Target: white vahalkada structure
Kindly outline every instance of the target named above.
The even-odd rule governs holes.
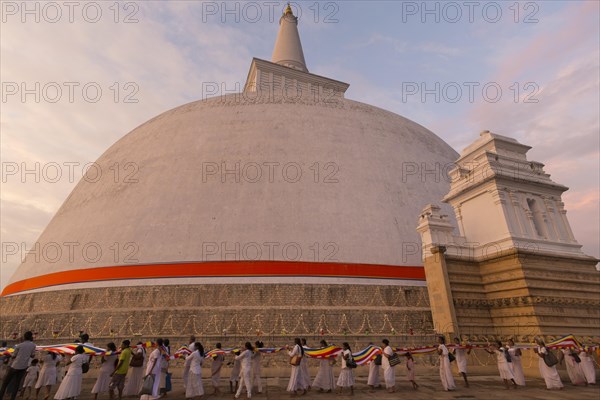
[[[431,131],[397,114],[344,98],[348,84],[308,72],[297,28],[298,21],[289,6],[282,15],[271,62],[253,58],[243,92],[190,103],[161,114],[130,132],[107,150],[95,163],[105,172],[118,163],[129,173],[116,178],[109,174],[81,180],[49,224],[2,294],[2,337],[30,328],[42,336],[67,337],[83,329],[95,336],[221,334],[291,334],[316,332],[338,334],[397,334],[410,331],[422,335],[433,334],[436,312],[449,313],[453,333],[458,327],[448,276],[438,276],[440,268],[429,271],[428,253],[441,246],[462,248],[466,236],[510,250],[524,241],[541,249],[573,256],[590,265],[596,261],[583,255],[569,227],[559,195],[567,188],[550,182],[538,163],[528,163],[523,153],[528,147],[508,138],[488,133],[461,156]],[[454,209],[462,238],[453,236],[454,217],[441,217],[439,207],[430,206],[416,232],[415,221],[423,206],[443,199],[450,204],[442,206],[446,216]],[[497,188],[482,165],[499,178],[525,167],[527,179]],[[42,256],[57,247],[62,253],[59,259]],[[436,289],[427,291],[431,274]]]

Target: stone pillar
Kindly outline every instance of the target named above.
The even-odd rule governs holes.
[[[424,265],[426,277],[434,328],[437,332],[452,335],[456,334],[458,330],[458,326],[446,264],[445,255],[446,248],[443,246],[434,246],[430,248],[432,255],[424,258]]]

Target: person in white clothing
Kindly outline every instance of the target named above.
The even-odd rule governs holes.
[[[584,348],[579,354],[581,361],[581,367],[584,373],[586,380],[588,384],[596,384],[596,374],[595,370],[593,357],[593,353],[592,349],[588,348]]]
[[[36,393],[36,398],[38,397],[42,387],[45,387],[45,391],[46,393],[44,398],[45,400],[49,399],[52,386],[58,383],[57,376],[57,366],[63,358],[61,356],[53,352],[46,352],[42,359],[42,367],[37,381],[35,385]]]
[[[509,389],[509,381],[512,382],[514,388],[517,387],[512,370],[511,364],[512,360],[509,355],[508,350],[503,347],[500,341],[498,341],[494,344],[488,344],[489,348],[483,349],[490,354],[495,354],[497,358],[497,364],[500,376],[503,380],[506,389]]]
[[[302,391],[302,395],[306,394],[306,388],[299,363],[296,365],[291,362],[299,358],[301,363],[301,358],[304,358],[304,350],[302,346],[299,337],[294,339],[295,344],[291,351],[287,345],[285,350],[288,350],[288,354],[290,358],[291,368],[291,373],[287,391],[295,394],[299,391]]]
[[[521,359],[522,355],[522,351],[516,347],[514,342],[512,339],[508,339],[506,347],[512,360],[511,366],[515,382],[520,386],[525,386],[525,379]]]
[[[454,343],[456,347],[452,350],[455,357],[458,370],[459,374],[463,377],[467,389],[469,386],[467,375],[467,363],[468,359],[467,357],[471,352],[471,348],[459,348],[462,347],[459,337],[454,337]]]
[[[56,400],[61,400],[75,398],[79,396],[81,392],[82,380],[82,365],[88,362],[88,355],[84,355],[84,347],[80,345],[76,348],[75,353],[67,364],[68,366],[67,374],[62,381],[54,398]]]
[[[445,345],[445,336],[438,336],[438,347],[437,351],[439,356],[439,360],[440,376],[441,382],[445,391],[452,391],[456,389],[454,379],[451,370],[450,366],[449,353],[447,348]]]
[[[395,392],[395,366],[391,365],[389,360],[395,353],[389,345],[389,339],[383,339],[382,342],[383,345],[382,350],[382,365],[381,367],[384,373],[384,379],[387,391],[391,393]]]
[[[211,366],[211,383],[213,387],[215,395],[219,394],[219,390],[220,380],[222,368],[225,358],[224,354],[218,353],[212,356],[213,360]],[[216,348],[219,352],[222,347],[221,343],[216,343]]]
[[[189,363],[184,363],[183,377],[183,383],[184,391],[187,387],[187,385],[189,373]],[[189,345],[187,346],[189,351],[190,352],[186,358],[190,356],[196,349],[195,348],[195,336],[191,336]],[[161,374],[161,378],[162,380],[162,376]],[[166,381],[165,384],[166,386]]]
[[[235,395],[236,399],[240,397],[242,390],[245,385],[247,393],[247,398],[251,398],[252,392],[252,356],[254,349],[250,342],[245,342],[245,348],[240,355],[236,356],[236,360],[240,360],[241,364],[240,383],[239,381],[238,389]]]
[[[257,388],[256,393],[261,394],[262,392],[261,369],[262,355],[260,349],[264,347],[263,342],[259,340],[255,342],[255,350],[252,356],[252,386]]]
[[[230,393],[236,393],[238,388],[240,377],[241,365],[241,361],[236,358],[241,352],[237,349],[233,351],[234,358],[232,362],[228,363],[228,365],[232,365],[232,368],[230,376]]]
[[[317,388],[319,392],[325,392],[330,393],[335,387],[335,380],[333,370],[333,364],[336,360],[333,358],[323,358],[319,360],[319,369],[315,378],[311,386]],[[320,344],[323,349],[328,347],[326,340],[321,340]]]
[[[127,380],[123,392],[123,396],[133,396],[138,395],[142,385],[146,363],[146,351],[141,342],[138,342],[131,359],[129,371],[127,375]]]
[[[348,366],[349,362],[353,360],[351,349],[348,343],[344,342],[342,345],[343,350],[341,354],[341,369],[340,374],[337,381],[338,390],[338,394],[342,394],[343,388],[348,387],[350,388],[350,395],[354,394],[353,388],[355,381],[353,369]]]
[[[117,349],[115,344],[112,342],[107,344],[107,349],[110,354],[102,356],[101,361],[101,367],[95,384],[91,391],[94,395],[94,400],[97,400],[99,393],[109,392],[109,386],[111,379],[111,374],[115,371],[116,363],[118,356],[116,353]]]
[[[309,390],[311,389],[311,380],[310,373],[308,367],[308,357],[302,357],[300,366],[301,368],[302,377],[304,382],[304,386]],[[308,348],[306,339],[302,337],[301,342],[301,344],[303,348],[304,349]]]
[[[148,359],[144,380],[148,378],[146,377],[152,376],[153,382],[152,394],[148,395],[142,395],[140,400],[152,400],[160,398],[160,377],[161,373],[162,363],[161,359],[166,355],[164,348],[164,342],[160,337],[156,342],[157,347],[153,350]]]
[[[25,393],[26,388],[28,392],[27,397],[28,400],[31,395],[32,389],[36,383],[40,370],[38,363],[40,362],[36,359],[33,359],[30,366],[27,368],[27,372],[25,377],[21,391],[21,398]]]
[[[186,359],[185,363],[189,370],[188,380],[185,393],[186,399],[194,399],[198,397],[201,398],[204,394],[204,390],[202,380],[202,366],[205,358],[204,349],[201,343],[197,342],[194,345],[194,350]]]
[[[534,349],[535,353],[539,356],[538,366],[539,366],[540,373],[545,382],[548,390],[549,389],[561,390],[563,387],[561,380],[555,365],[549,366],[545,363],[544,357],[547,353],[551,351],[546,346],[544,342],[541,338],[535,338],[535,341],[538,346]]]
[[[581,367],[581,361],[578,350],[567,348],[562,348],[559,354],[559,361],[560,365],[565,364],[567,371],[569,377],[573,385],[587,385],[587,381],[585,377],[584,373]]]
[[[376,355],[369,363],[369,371],[368,376],[367,383],[371,390],[381,387],[380,380],[380,371],[383,357],[381,353]]]

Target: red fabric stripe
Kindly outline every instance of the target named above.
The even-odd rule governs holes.
[[[399,266],[368,264],[356,264],[313,262],[279,261],[216,261],[208,262],[170,263],[160,264],[111,266],[71,270],[52,273],[12,283],[5,288],[0,296],[6,296],[29,290],[72,283],[133,279],[166,278],[206,277],[258,277],[281,276],[329,277],[373,278],[388,279],[425,280],[424,269],[420,266]]]

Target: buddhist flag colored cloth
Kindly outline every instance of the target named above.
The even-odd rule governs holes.
[[[14,351],[14,348],[2,347],[0,347],[0,356],[11,356]]]
[[[258,351],[264,354],[271,354],[276,353],[283,350],[285,348],[281,347],[272,347],[270,348],[259,348]]]
[[[428,355],[436,352],[437,350],[437,346],[424,346],[422,347],[399,347],[393,348],[393,351],[397,353],[403,354],[408,352],[412,354],[413,355]]]
[[[187,345],[183,345],[185,346],[181,346],[175,353],[173,357],[174,358],[184,358],[188,356],[188,355],[192,353],[190,349],[189,349]]]
[[[335,357],[342,352],[342,349],[336,346],[332,345],[325,348],[312,348],[304,347],[305,355],[311,358],[321,359],[325,359]]]
[[[358,352],[352,354],[353,358],[357,365],[364,365],[375,358],[377,355],[382,353],[381,347],[370,345],[364,349]]]
[[[97,347],[85,344],[77,343],[68,343],[70,344],[65,344],[42,346],[37,346],[35,350],[42,351],[48,351],[63,354],[71,355],[75,354],[75,351],[78,346],[82,346],[85,354],[94,355],[92,356],[110,354],[113,352],[108,352],[104,349]]]
[[[215,349],[211,350],[205,354],[205,358],[213,358],[217,355],[222,354],[224,355],[231,354],[236,351],[240,351],[240,349],[235,347],[230,348],[220,349]]]
[[[568,335],[547,344],[547,347],[554,349],[563,348],[575,348],[579,349],[583,348],[583,347],[579,341],[572,335]]]

